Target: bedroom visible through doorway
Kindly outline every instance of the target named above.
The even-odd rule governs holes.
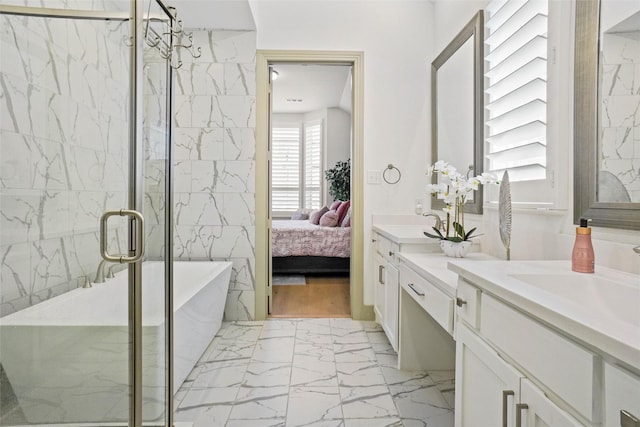
[[[269,64],[271,72],[271,100],[269,125],[271,162],[270,175],[271,239],[271,262],[272,284],[269,315],[276,317],[350,317],[351,196],[352,96],[352,65],[341,63],[285,62]]]

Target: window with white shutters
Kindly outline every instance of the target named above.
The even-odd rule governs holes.
[[[547,56],[548,0],[492,0],[487,7],[487,32],[485,56],[486,65],[487,123],[487,153],[488,169],[501,177],[504,171],[509,170],[510,182],[546,180],[547,154]]]
[[[304,176],[303,199],[303,208],[308,209],[320,209],[322,185],[323,180],[321,167],[322,139],[322,123],[318,121],[317,122],[305,123],[304,130]]]

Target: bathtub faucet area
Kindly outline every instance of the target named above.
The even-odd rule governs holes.
[[[95,278],[93,282],[94,283],[104,283],[105,281],[105,274],[104,272],[105,268],[105,264],[108,262],[105,260],[101,260],[99,264],[97,269]],[[106,276],[107,279],[113,278],[114,276],[112,269],[109,269]]]

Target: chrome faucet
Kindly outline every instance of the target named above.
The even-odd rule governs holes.
[[[633,251],[639,254],[640,254],[640,246],[637,246],[633,248]]]
[[[104,269],[107,261],[103,259],[104,260],[101,260],[97,269],[96,275],[94,280],[93,283],[104,283],[105,281]],[[113,277],[112,273],[111,276],[107,276],[108,278]]]
[[[428,217],[431,216],[435,218],[435,223],[434,228],[444,231],[445,229],[442,219],[436,214],[434,213],[426,213],[428,214],[423,214],[424,217]]]

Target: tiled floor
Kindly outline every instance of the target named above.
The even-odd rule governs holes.
[[[263,322],[239,322],[225,323],[176,396],[176,421],[193,421],[194,427],[333,426],[349,427],[408,426],[453,427],[454,378],[453,371],[417,372],[400,371],[395,368],[397,357],[380,327],[373,322],[361,322],[346,318],[328,319],[273,319]]]

